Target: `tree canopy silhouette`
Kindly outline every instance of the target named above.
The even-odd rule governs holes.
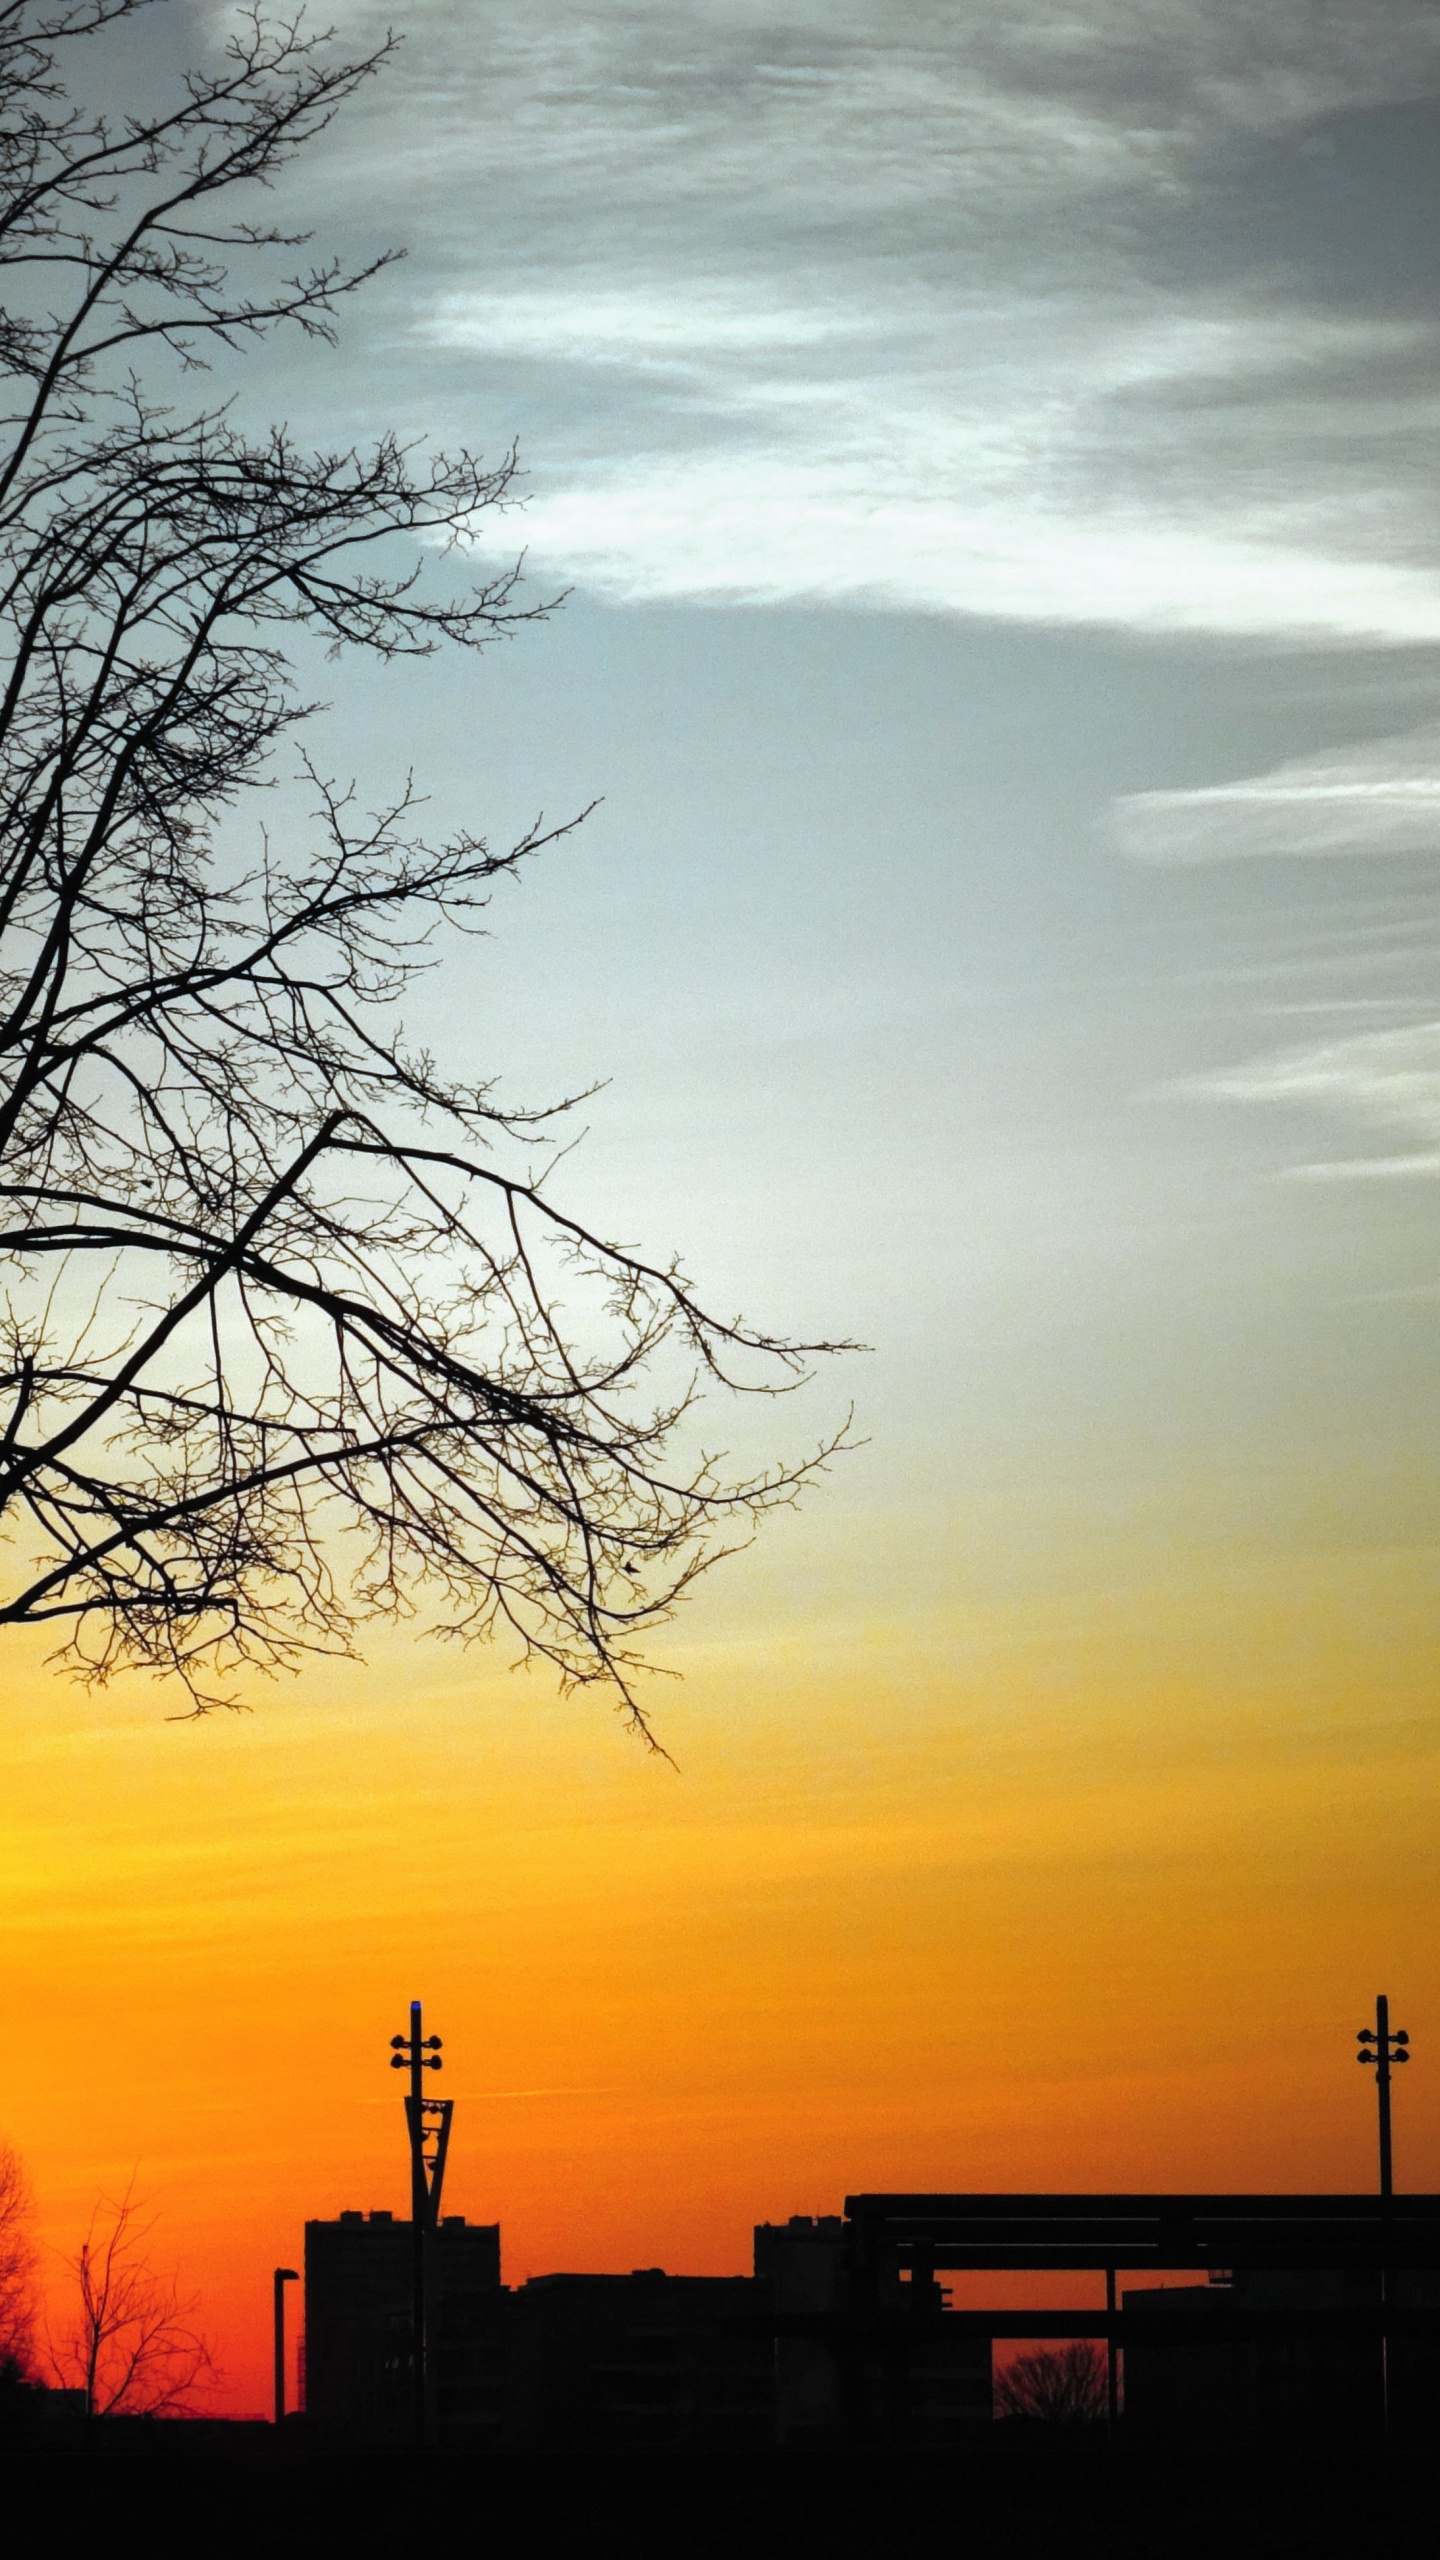
[[[180,2295],[175,2279],[155,2272],[148,2253],[155,2223],[145,2220],[131,2189],[116,2200],[102,2199],[95,2208],[84,2242],[66,2265],[74,2284],[58,2336],[50,2337],[49,2362],[57,2387],[84,2392],[86,2417],[195,2415],[217,2374],[208,2344],[190,2324],[196,2304]]]
[[[1089,2340],[1073,2340],[1060,2347],[1037,2349],[1017,2356],[996,2372],[994,2395],[995,2415],[1000,2418],[1026,2418],[1054,2424],[1096,2424],[1105,2416],[1107,2401],[1107,2373],[1105,2353]]]
[[[23,2163],[10,2142],[0,2137],[0,2370],[16,2375],[28,2374],[33,2363],[37,2256],[32,2236],[33,2199]]]
[[[382,263],[350,270],[267,218],[267,190],[392,50],[353,56],[303,26],[252,14],[167,98],[118,116],[86,103],[131,18],[167,0],[0,0],[0,364],[11,394],[0,424],[0,604],[7,654],[0,703],[0,1624],[55,1628],[64,1654],[96,1676],[133,1663],[178,1673],[197,1707],[231,1695],[236,1670],[350,1644],[361,1617],[421,1604],[461,1638],[504,1630],[571,1680],[610,1681],[643,1727],[631,1679],[640,1643],[698,1572],[819,1462],[745,1478],[699,1445],[695,1411],[712,1389],[774,1393],[804,1374],[808,1349],[708,1313],[676,1264],[645,1259],[563,1212],[543,1176],[549,1115],[523,1113],[405,1036],[401,1000],[453,932],[477,928],[491,889],[563,829],[497,851],[473,833],[427,842],[411,785],[373,813],[302,755],[313,821],[237,856],[243,813],[311,704],[286,652],[313,642],[383,660],[485,644],[535,614],[511,572],[465,583],[465,537],[514,494],[515,458],[422,452],[388,436],[367,450],[307,451],[282,427],[256,436],[191,381],[280,328],[330,338],[339,304]]]

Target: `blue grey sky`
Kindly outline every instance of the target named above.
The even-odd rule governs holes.
[[[781,1540],[779,1611],[939,1614],[1207,1540],[1213,1550],[1431,1540],[1440,1101],[1435,865],[1440,849],[1440,552],[1432,462],[1439,404],[1440,20],[1422,6],[1109,0],[996,13],[978,5],[529,5],[411,0],[401,61],[296,176],[295,195],[325,235],[410,252],[350,313],[338,355],[280,354],[248,393],[329,438],[384,425],[523,453],[524,510],[476,532],[487,559],[524,544],[535,591],[572,590],[559,618],[475,666],[337,678],[327,753],[376,779],[413,761],[438,810],[501,833],[604,795],[588,826],[497,912],[494,940],[432,992],[449,1034],[531,1096],[608,1077],[566,1181],[609,1227],[684,1254],[719,1301],[875,1345],[850,1379],[870,1446]],[[363,38],[384,14],[348,0],[341,22]],[[768,1567],[732,1583],[753,1616]]]

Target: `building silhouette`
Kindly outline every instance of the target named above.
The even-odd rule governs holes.
[[[1428,2195],[1166,2194],[906,2194],[850,2196],[845,2205],[843,2307],[832,2328],[837,2366],[871,2372],[878,2356],[901,2376],[898,2396],[853,2393],[848,2406],[868,2433],[895,2432],[894,2410],[904,2411],[904,2366],[928,2353],[936,2271],[1088,2273],[1104,2282],[1110,2306],[1121,2274],[1150,2278],[1107,2310],[974,2308],[939,2320],[951,2337],[1106,2339],[1122,2361],[1126,2431],[1135,2434],[1307,2439],[1316,2442],[1434,2441],[1440,2432],[1440,2197]]]
[[[754,2235],[755,2276],[768,2281],[774,2308],[774,2429],[782,2444],[841,2433],[944,2449],[962,2444],[976,2426],[988,2426],[993,2414],[992,2341],[950,2315],[944,2290],[926,2270],[890,2268],[873,2304],[857,2286],[853,2231],[842,2216],[792,2216],[787,2223],[757,2225]]]
[[[1130,2433],[1213,2441],[1315,2439],[1332,2446],[1371,2443],[1383,2433],[1396,2443],[1432,2443],[1440,2426],[1440,2322],[1430,2337],[1409,2333],[1410,2315],[1440,2314],[1440,2270],[1394,2270],[1382,2294],[1374,2269],[1359,2265],[1331,2269],[1237,2268],[1202,2288],[1190,2283],[1125,2293],[1125,2410]],[[1379,2336],[1382,2303],[1395,2333]]]
[[[310,2432],[323,2440],[381,2445],[407,2444],[412,2436],[412,2223],[379,2210],[343,2212],[336,2220],[306,2222],[304,2258],[305,2323],[303,2363],[306,2418]],[[438,2419],[482,2433],[499,2393],[497,2377],[487,2370],[485,2307],[501,2300],[500,2225],[471,2224],[462,2216],[444,2216],[429,2240],[429,2276],[432,2306],[432,2387]]]
[[[1440,2199],[1420,2196],[967,2195],[848,2197],[844,2214],[756,2226],[752,2277],[555,2272],[503,2287],[499,2228],[445,2216],[430,2239],[430,2437],[441,2446],[543,2450],[751,2448],[808,2441],[960,2451],[992,2417],[992,2361],[997,2340],[1106,2338],[1123,2374],[1127,2433],[1155,2437],[1425,2441],[1440,2434]],[[318,2442],[400,2446],[413,2441],[411,2224],[378,2211],[305,2226],[306,2427]],[[950,2308],[942,2273],[1012,2272],[1104,2275],[1108,2309]]]
[[[741,2277],[671,2275],[658,2268],[623,2274],[551,2274],[533,2278],[509,2298],[506,2435],[517,2444],[596,2448],[764,2447],[772,2440],[774,2407],[773,2346],[753,2280]]]
[[[749,2278],[671,2276],[656,2268],[625,2275],[551,2273],[510,2292],[501,2284],[500,2228],[447,2215],[436,2228],[429,2251],[430,2378],[434,2441],[451,2447],[766,2444],[773,2428],[773,2344],[767,2318],[755,2318],[757,2288]],[[379,2211],[307,2223],[305,2235],[305,2410],[308,2433],[325,2443],[398,2447],[411,2442],[411,2223]]]
[[[845,2225],[842,2217],[792,2215],[785,2224],[759,2224],[752,2235],[755,2278],[768,2286],[777,2324],[774,2342],[774,2423],[780,2442],[812,2439],[838,2427],[841,2416],[840,2374],[834,2344],[822,2326],[833,2321],[843,2302],[845,2274]]]

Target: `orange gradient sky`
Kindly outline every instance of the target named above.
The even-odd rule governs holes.
[[[135,2181],[159,2212],[155,2249],[198,2295],[235,2410],[265,2406],[270,2266],[297,2262],[305,2216],[406,2201],[403,2125],[385,2046],[416,1993],[447,2042],[445,2090],[457,2100],[447,2204],[502,2225],[507,2279],[562,2266],[743,2270],[756,2219],[839,2209],[846,2190],[879,2186],[1365,2186],[1373,2175],[1373,2097],[1350,2055],[1374,1989],[1389,1987],[1418,2054],[1397,2099],[1401,2183],[1440,2186],[1440,2002],[1434,1981],[1436,1756],[1428,1580],[1402,1555],[1315,1587],[1274,1575],[1120,1596],[1084,1626],[992,1625],[974,1671],[947,1677],[943,1631],[906,1653],[893,1626],[831,1646],[821,1625],[745,1648],[693,1619],[664,1726],[682,1770],[643,1756],[595,1706],[407,1648],[197,1727],[160,1724],[149,1698],[90,1700],[37,1674],[17,1695],[2,1762],[10,2129],[35,2174],[53,2284],[97,2192]]]

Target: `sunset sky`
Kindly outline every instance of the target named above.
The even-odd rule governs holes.
[[[379,793],[413,765],[435,818],[505,837],[601,798],[583,829],[496,903],[492,937],[430,982],[425,1036],[526,1102],[603,1082],[558,1192],[613,1234],[683,1258],[712,1306],[870,1347],[733,1425],[746,1455],[799,1452],[855,1403],[858,1448],[700,1591],[656,1646],[653,1758],[599,1701],[406,1630],[198,1724],[146,1681],[86,1694],[12,1635],[0,1774],[8,2074],[0,2123],[29,2162],[53,2272],[100,2193],[134,2180],[218,2350],[229,2408],[265,2406],[270,2268],[299,2258],[305,2216],[407,2201],[403,2125],[385,2047],[422,1995],[457,2105],[446,2206],[502,2225],[506,2279],[557,2267],[743,2270],[755,2220],[838,2209],[856,2188],[1370,2185],[1375,2128],[1353,2036],[1385,1989],[1417,2052],[1397,2099],[1397,2182],[1440,2188],[1436,1405],[1440,1373],[1440,507],[1440,16],[1400,0],[1023,0],[1000,19],[985,0],[405,0],[403,58],[294,173],[287,210],[354,256],[399,239],[411,254],[350,308],[339,351],[279,349],[235,376],[244,407],[334,443],[384,427],[523,454],[527,503],[493,537],[564,610],[479,661],[323,672],[334,705],[311,750]],[[217,38],[224,12],[170,0],[142,39],[156,79]],[[358,42],[391,13],[345,3]]]

